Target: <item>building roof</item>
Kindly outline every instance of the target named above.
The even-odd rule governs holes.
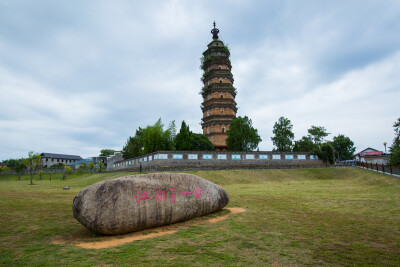
[[[68,166],[74,166],[78,165],[82,163],[88,163],[93,161],[93,159],[91,158],[87,158],[85,159],[84,159],[68,164]]]
[[[80,156],[74,155],[59,154],[53,153],[46,153],[44,152],[40,154],[43,157],[49,158],[64,159],[79,160],[83,159]]]
[[[361,156],[381,156],[386,154],[382,152],[384,151],[380,151],[369,147],[367,148],[356,154],[356,155]]]

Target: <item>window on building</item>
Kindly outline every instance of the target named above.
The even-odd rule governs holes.
[[[225,113],[223,108],[221,111],[223,116]]]
[[[222,133],[225,133],[225,127],[222,127]]]
[[[222,93],[220,97],[223,98],[223,97]]]
[[[222,82],[222,80],[220,80],[220,85]]]
[[[209,109],[207,112],[207,116],[211,115],[210,114]]]

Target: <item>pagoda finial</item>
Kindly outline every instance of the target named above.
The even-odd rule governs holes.
[[[216,24],[214,20],[213,26],[215,27],[211,30],[212,35],[213,33],[213,38],[214,40],[218,40],[219,39],[218,37],[219,29],[216,28]]]

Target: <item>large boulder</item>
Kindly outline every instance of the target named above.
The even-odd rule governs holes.
[[[229,203],[229,197],[226,191],[216,184],[191,174],[175,173],[155,173],[150,174],[127,176],[117,179],[100,182],[85,188],[76,195],[73,202],[73,214],[76,219],[87,228],[100,234],[111,235],[126,233],[187,220],[196,217],[205,215],[220,210]]]

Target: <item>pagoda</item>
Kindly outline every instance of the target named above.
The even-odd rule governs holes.
[[[201,68],[204,72],[201,79],[204,85],[201,92],[203,99],[201,107],[203,114],[202,124],[203,134],[207,136],[214,145],[215,150],[219,151],[223,151],[227,150],[226,139],[231,121],[236,118],[237,109],[235,100],[236,90],[233,86],[234,79],[231,70],[232,66],[229,58],[230,54],[228,47],[219,39],[218,35],[219,31],[214,23],[214,28],[210,31],[213,35],[213,39],[208,45],[207,50],[203,52],[203,56],[201,60]]]

